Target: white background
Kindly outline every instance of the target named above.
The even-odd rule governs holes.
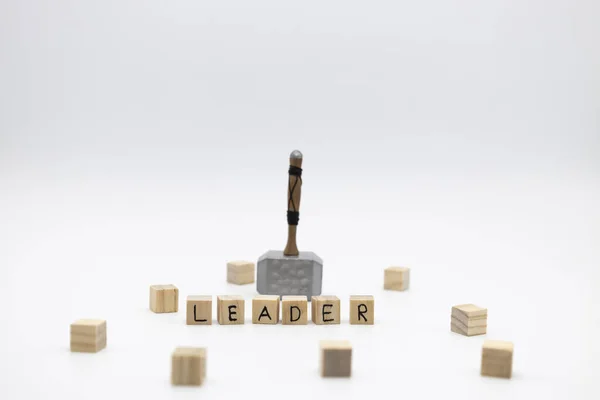
[[[598,293],[600,250],[600,104],[599,3],[595,1],[522,0],[486,1],[265,1],[83,1],[1,0],[0,5],[0,302],[3,306],[0,334],[0,397],[8,399],[207,398],[335,398],[596,399],[600,396],[600,297]],[[148,311],[148,285],[174,283],[180,288],[182,311],[187,294],[242,294],[249,300],[256,294],[253,285],[238,287],[225,284],[225,261],[239,259],[256,260],[263,252],[285,246],[287,157],[297,147],[306,155],[298,246],[324,258],[324,292],[342,298],[344,320],[340,326],[185,326],[185,313],[156,315]],[[208,379],[202,388],[172,388],[169,381],[171,351],[178,345],[208,346]],[[318,370],[318,340],[330,338],[350,339],[354,346],[353,377],[349,380],[322,380]],[[486,338],[514,341],[514,379],[501,380],[479,377],[480,347]],[[108,347],[96,355],[69,353],[69,324],[80,317],[108,320]],[[449,332],[451,306],[471,302],[489,308],[488,335],[468,338]],[[376,326],[349,326],[347,304],[349,294],[373,294],[376,298]],[[411,289],[402,293],[382,291],[383,269],[392,264],[412,267]]]

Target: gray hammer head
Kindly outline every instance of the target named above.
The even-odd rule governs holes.
[[[282,251],[269,251],[259,258],[257,265],[257,290],[260,294],[267,295],[307,295],[309,302],[312,296],[316,296],[321,294],[322,286],[322,273],[323,261],[314,252],[299,252],[299,256],[285,256]]]

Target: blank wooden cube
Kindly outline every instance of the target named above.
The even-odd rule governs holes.
[[[166,285],[154,285],[150,286],[150,309],[156,313],[172,313],[178,311],[179,292],[177,287],[171,284]]]
[[[451,316],[451,331],[457,333],[467,336],[472,336],[485,334],[487,329],[487,309],[471,304],[463,304],[452,307]]]
[[[226,295],[224,296],[217,296],[217,319],[219,324],[224,325],[228,325],[245,324],[245,301],[242,296],[232,295]]]
[[[514,349],[513,343],[504,341],[493,341],[489,340],[484,342],[482,350],[481,373],[482,376],[487,376],[503,378],[511,378],[512,374],[513,351]]]
[[[172,356],[171,381],[173,385],[177,385],[200,386],[203,382],[206,376],[206,348],[184,347],[177,347],[173,353]]]
[[[186,325],[212,325],[212,296],[198,295],[191,295],[187,297],[186,306]]]
[[[253,262],[245,261],[232,261],[227,263],[227,282],[239,285],[250,284],[255,282],[255,265]]]
[[[260,295],[253,298],[252,303],[252,318],[253,324],[277,324],[279,320],[280,296],[276,295]]]
[[[405,267],[389,267],[384,270],[384,290],[403,291],[409,289],[410,275],[410,269]]]
[[[355,295],[350,297],[350,324],[355,324],[374,325],[374,297],[370,295]]]
[[[306,296],[282,296],[281,302],[282,304],[282,324],[287,325],[306,325],[308,322],[308,300]]]
[[[317,325],[340,324],[340,299],[335,296],[312,296],[311,301],[311,314],[313,323]]]
[[[95,353],[105,348],[107,343],[106,320],[86,319],[82,319],[75,322],[70,325],[70,350],[73,352],[78,352]]]
[[[340,340],[340,341],[320,341],[321,363],[321,377],[350,377],[352,369],[352,347],[349,341]]]

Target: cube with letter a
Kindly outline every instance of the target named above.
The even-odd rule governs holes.
[[[275,295],[260,295],[253,298],[252,303],[252,320],[253,324],[277,324],[279,321],[279,317],[280,297]]]

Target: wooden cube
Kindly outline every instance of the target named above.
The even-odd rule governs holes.
[[[410,269],[405,267],[389,267],[384,270],[384,290],[403,291],[409,289],[410,275]]]
[[[485,334],[487,329],[487,309],[471,304],[463,304],[452,307],[451,316],[451,331],[457,333],[467,336],[471,336]]]
[[[340,299],[335,296],[312,296],[311,301],[311,310],[312,322],[317,325],[340,324]]]
[[[154,285],[150,286],[150,309],[156,313],[172,313],[178,311],[179,292],[177,287],[171,284],[166,285]]]
[[[260,295],[253,298],[252,305],[252,320],[253,324],[277,324],[279,321],[280,296],[276,295]]]
[[[191,295],[187,297],[186,306],[186,325],[212,325],[212,296],[200,295]]]
[[[105,348],[107,343],[106,320],[86,319],[82,319],[75,322],[70,325],[70,350],[73,352],[78,352],[95,353]]]
[[[239,285],[250,284],[255,282],[255,265],[253,262],[245,261],[232,261],[227,263],[227,282]]]
[[[350,324],[355,324],[374,325],[374,297],[369,295],[355,295],[350,297]]]
[[[242,296],[234,295],[226,295],[224,296],[217,296],[217,319],[219,324],[224,325],[228,325],[245,324],[245,301]]]
[[[172,385],[177,385],[200,386],[203,382],[206,376],[206,348],[184,347],[177,347],[172,355],[171,379]]]
[[[340,341],[320,341],[321,361],[321,377],[350,377],[352,369],[352,347],[349,341],[340,340]]]
[[[282,304],[282,324],[287,325],[306,325],[308,322],[308,300],[306,296],[282,296],[281,302]]]
[[[514,348],[513,343],[504,341],[493,341],[489,340],[484,342],[482,350],[481,373],[482,376],[487,376],[503,378],[511,378],[512,374],[513,352]]]

